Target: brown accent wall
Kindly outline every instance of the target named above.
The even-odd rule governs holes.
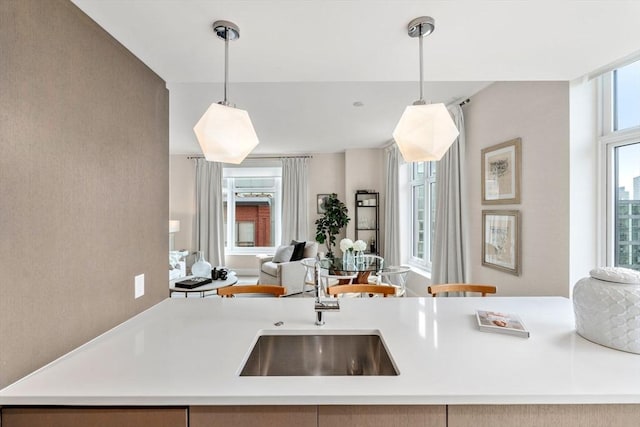
[[[0,5],[0,388],[10,383],[167,297],[168,205],[169,160],[168,153],[168,93],[165,82],[68,0],[1,0]],[[145,296],[134,300],[134,275],[145,274]]]

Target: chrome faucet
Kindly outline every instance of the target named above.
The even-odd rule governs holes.
[[[315,296],[315,302],[314,309],[316,313],[316,317],[315,324],[321,326],[325,324],[323,313],[326,311],[340,311],[339,301],[337,299],[333,300],[326,300],[322,301],[320,297],[325,296],[323,287],[319,284],[319,262],[316,262],[314,270]]]

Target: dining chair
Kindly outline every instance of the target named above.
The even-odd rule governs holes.
[[[406,295],[406,286],[408,274],[411,270],[411,268],[407,266],[391,266],[386,268],[379,273],[379,283],[377,284],[394,286],[397,289],[396,294],[397,297],[402,297]]]
[[[261,285],[237,285],[221,288],[217,290],[218,295],[224,297],[233,297],[237,294],[271,295],[275,297],[279,297],[287,293],[287,288],[277,285]]]
[[[462,292],[466,297],[466,293],[469,292],[481,293],[483,298],[488,294],[496,294],[496,286],[490,285],[456,283],[458,284],[444,284],[432,285],[427,288],[428,293],[434,297],[438,294],[445,292]]]
[[[375,294],[381,294],[385,297],[396,294],[396,288],[392,286],[384,285],[356,284],[348,284],[344,285],[340,285],[330,286],[327,293],[331,296],[335,296],[349,294],[360,294],[360,296],[371,296]]]
[[[300,261],[305,269],[305,274],[303,284],[303,293],[311,291],[311,292],[315,291],[315,280],[316,266],[318,262],[316,258],[305,258]]]
[[[334,286],[348,284],[353,284],[353,281],[358,277],[358,273],[348,274],[330,274],[325,271],[327,270],[321,270],[318,276],[320,286],[326,295],[330,286]]]

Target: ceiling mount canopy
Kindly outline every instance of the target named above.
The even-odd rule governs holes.
[[[435,21],[432,17],[426,16],[416,18],[409,22],[408,27],[408,35],[413,38],[426,36],[432,33],[435,29]]]
[[[213,29],[217,37],[225,41],[225,61],[224,100],[211,105],[193,128],[206,160],[236,164],[240,164],[253,149],[257,146],[259,142],[248,113],[244,110],[238,109],[227,100],[228,66],[228,47],[229,41],[237,40],[240,36],[239,26],[229,21],[220,20],[213,23]]]
[[[214,31],[219,38],[223,40],[229,40],[233,41],[238,39],[240,36],[239,27],[235,24],[229,21],[221,20],[214,22],[212,26]]]
[[[446,107],[442,103],[434,104],[427,104],[423,98],[423,37],[432,33],[435,29],[435,20],[431,17],[423,16],[411,20],[407,26],[408,36],[419,39],[420,79],[420,98],[411,105],[407,106],[393,133],[393,137],[403,157],[406,162],[435,161],[440,160],[457,137],[459,133]]]

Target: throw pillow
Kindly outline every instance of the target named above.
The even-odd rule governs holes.
[[[292,255],[294,250],[294,246],[289,245],[287,246],[282,246],[278,247],[274,256],[272,262],[277,263],[287,262],[290,261]]]
[[[290,244],[294,246],[294,248],[290,261],[297,261],[303,259],[303,256],[306,242],[298,242],[294,240],[292,240]]]
[[[305,247],[303,254],[303,258],[316,258],[318,251],[318,243],[314,241],[310,241],[306,242]]]

